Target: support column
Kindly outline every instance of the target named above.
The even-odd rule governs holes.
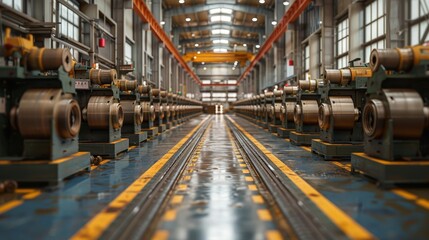
[[[321,45],[322,53],[320,61],[322,64],[322,69],[326,68],[330,69],[334,68],[334,31],[335,27],[334,22],[334,13],[333,0],[324,0],[324,4],[321,9],[322,13],[322,31]]]
[[[405,34],[404,30],[406,27],[405,13],[404,9],[406,9],[405,2],[407,1],[399,0],[391,0],[385,2],[386,6],[386,48],[390,48],[405,47]],[[366,62],[368,61],[363,61]]]
[[[363,53],[362,44],[364,41],[363,35],[364,37],[363,31],[360,25],[362,25],[363,17],[364,3],[360,1],[355,1],[349,5],[349,34],[350,32],[349,39],[349,59],[361,58],[362,62],[367,62],[363,58]]]

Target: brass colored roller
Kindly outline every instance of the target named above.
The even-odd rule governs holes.
[[[115,103],[113,96],[92,96],[89,100],[87,108],[87,121],[90,128],[97,129],[108,129],[111,123],[114,129],[118,129],[121,128],[124,120],[124,113],[122,107],[119,103]]]
[[[306,90],[311,92],[315,92],[313,91],[317,90],[317,81],[312,79],[308,80],[300,80],[298,81],[298,85],[300,89],[305,91]]]
[[[115,69],[106,70],[100,69],[90,69],[89,76],[90,79],[93,84],[103,85],[106,84],[110,84],[116,80],[117,78],[117,73]]]
[[[295,106],[294,113],[294,118],[295,124],[313,125],[318,124],[318,104],[316,100],[301,100],[301,103],[300,103]]]
[[[131,124],[141,124],[143,121],[143,111],[141,105],[139,104],[134,100],[121,100],[121,104],[123,109],[124,115],[124,123]]]
[[[296,95],[298,92],[298,86],[285,86],[283,90],[283,92],[287,95]]]
[[[69,49],[61,48],[56,49],[38,48],[35,47],[30,50],[27,60],[27,65],[30,70],[38,70],[42,71],[55,70],[62,66],[65,72],[70,72],[72,68],[72,56]]]
[[[137,81],[135,80],[128,80],[122,79],[118,79],[114,81],[116,86],[122,91],[132,91],[136,90],[137,86]]]
[[[150,102],[142,102],[141,104],[143,111],[143,118],[148,120],[153,121],[155,120],[156,116],[155,110],[153,105],[150,104]]]

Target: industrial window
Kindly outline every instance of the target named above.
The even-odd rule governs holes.
[[[22,12],[23,10],[23,1],[21,0],[2,0],[3,3],[17,10]]]
[[[415,45],[419,44],[424,36],[426,29],[428,26],[429,4],[429,0],[411,0],[410,5],[410,45]],[[428,38],[428,33],[423,40],[423,42],[428,41],[429,41],[429,36]]]
[[[304,58],[303,57],[304,63],[304,71],[305,79],[308,79],[309,75],[310,65],[310,49],[308,44],[306,45],[305,45],[303,54]]]
[[[338,23],[336,27],[336,58],[337,68],[341,68],[346,67],[348,66],[349,56],[348,57],[349,45],[349,19],[347,18]]]
[[[365,27],[364,25],[365,32],[365,42],[364,47],[365,53],[364,58],[364,62],[368,61],[371,50],[375,48],[385,48],[385,23],[386,15],[385,4],[385,0],[376,0],[371,3],[365,7]]]
[[[79,42],[79,26],[80,22],[79,17],[72,9],[70,9],[61,3],[59,6],[59,13],[61,25],[60,29],[60,34],[71,39],[76,41]],[[70,0],[66,0],[67,4],[68,3],[75,8],[75,12],[78,8],[78,5],[72,1]],[[71,48],[71,52],[75,59],[78,59],[78,52],[72,49]]]
[[[132,64],[133,62],[133,44],[127,39],[125,44],[124,59],[124,64]]]

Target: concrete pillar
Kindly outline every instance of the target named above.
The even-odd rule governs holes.
[[[386,15],[386,47],[389,48],[405,47],[405,39],[406,33],[405,35],[404,29],[406,29],[405,10],[406,9],[405,2],[407,1],[399,0],[392,0],[388,1],[385,1],[385,9],[387,10]]]
[[[320,54],[319,49],[320,49],[319,45],[320,39],[320,35],[318,34],[312,34],[309,39],[310,59],[310,68],[309,73],[312,79],[318,78],[319,76]]]
[[[157,38],[153,37],[152,40],[152,50],[153,62],[154,64],[152,70],[153,81],[155,82],[158,88],[161,88],[162,86],[161,63],[162,65],[162,52],[161,48],[162,44]],[[155,19],[159,22],[161,18],[162,4],[162,0],[152,0],[152,13]]]
[[[334,13],[333,0],[324,0],[324,4],[321,9],[322,13],[322,18],[321,16],[322,22],[322,35],[320,46],[321,44],[322,54],[320,61],[322,64],[322,69],[326,68],[331,69],[334,67],[334,33],[335,28],[334,19]]]
[[[143,37],[143,33],[142,22],[139,16],[135,15],[134,16],[134,22],[133,26],[135,42],[136,42],[134,49],[135,53],[135,71],[135,75],[137,79],[138,83],[142,84],[142,77],[144,74],[144,50],[143,46],[144,42]]]

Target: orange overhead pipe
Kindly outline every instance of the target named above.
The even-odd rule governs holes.
[[[313,0],[295,0],[292,4],[288,9],[281,20],[277,25],[270,36],[268,38],[260,49],[258,53],[253,60],[240,77],[237,82],[238,85],[252,70],[256,64],[271,48],[273,43],[277,41],[287,29],[288,24],[296,20],[300,15]]]
[[[170,39],[154,17],[149,9],[143,0],[133,0],[133,8],[136,13],[141,17],[143,21],[148,23],[153,33],[165,46],[169,51],[176,59],[185,70],[192,76],[194,80],[197,84],[201,85],[201,82],[197,75],[194,73],[184,60],[173,44]]]

